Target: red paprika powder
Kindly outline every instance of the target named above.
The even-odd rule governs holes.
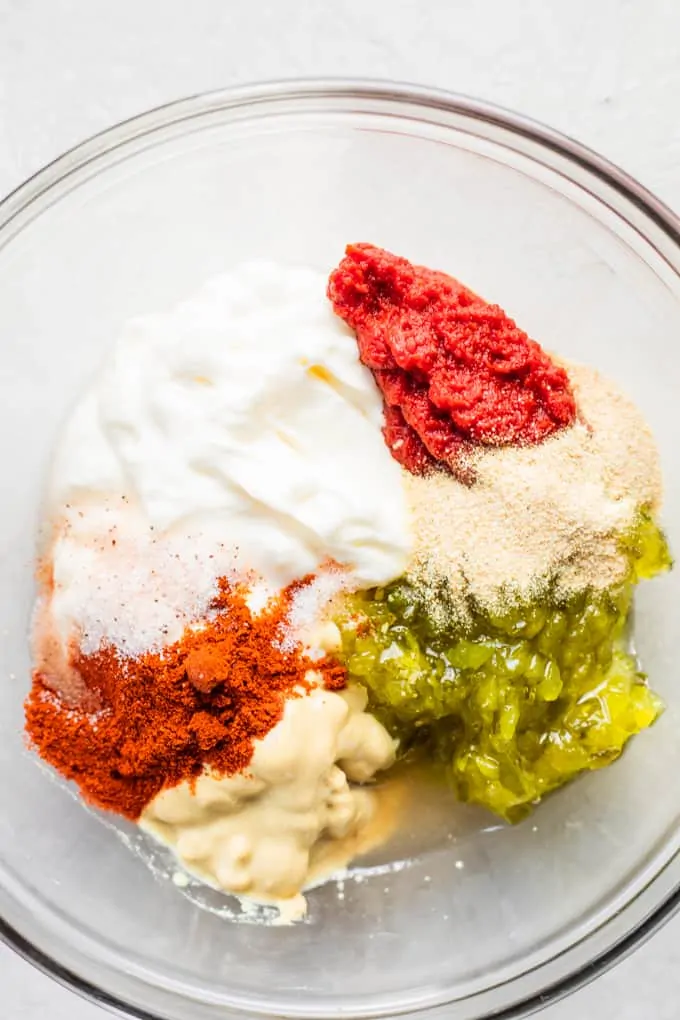
[[[136,658],[124,657],[111,645],[89,655],[75,652],[71,664],[82,676],[88,697],[88,710],[63,704],[38,671],[25,707],[28,738],[43,758],[68,779],[76,781],[85,800],[135,820],[161,789],[199,776],[206,765],[221,774],[230,775],[247,768],[254,751],[253,741],[264,737],[282,717],[286,699],[309,689],[308,670],[320,671],[328,689],[345,687],[345,668],[328,659],[311,662],[300,647],[284,651],[280,641],[293,596],[309,579],[289,586],[257,616],[250,613],[245,592],[222,580],[208,620],[200,629],[187,629],[179,642]]]
[[[355,330],[362,362],[371,370],[384,398],[385,416],[384,436],[393,456],[411,472],[419,475],[441,467],[463,476],[461,454],[474,445],[495,446],[538,443],[574,421],[577,409],[567,374],[497,306],[488,304],[449,275],[419,266],[367,243],[347,246],[345,257],[329,278],[328,295],[337,314]]]

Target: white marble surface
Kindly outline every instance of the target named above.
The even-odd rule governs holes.
[[[248,80],[317,75],[379,76],[414,81],[478,95],[538,117],[594,147],[624,167],[676,209],[680,209],[680,5],[667,0],[422,0],[205,0],[0,0],[0,197],[69,146],[123,118],[174,98]],[[613,972],[542,1014],[548,1020],[674,1020],[680,1017],[680,920],[674,922]],[[1,1015],[9,1020],[103,1020],[105,1013],[45,979],[5,948],[0,948]]]

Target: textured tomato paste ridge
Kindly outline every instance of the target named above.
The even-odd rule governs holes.
[[[361,361],[371,370],[384,399],[385,414],[384,437],[394,457],[413,474],[423,474],[435,469],[446,469],[467,481],[463,454],[476,446],[532,445],[540,442],[575,421],[576,405],[567,374],[497,306],[489,304],[446,273],[421,267],[370,244],[348,245],[345,256],[329,278],[328,295],[335,311],[356,333]]]

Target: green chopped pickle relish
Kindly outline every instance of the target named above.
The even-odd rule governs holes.
[[[442,626],[442,613],[428,613],[428,601],[407,578],[347,597],[336,618],[342,637],[341,657],[352,679],[366,686],[373,711],[400,741],[401,755],[425,756],[443,766],[458,799],[483,805],[509,821],[519,821],[542,796],[567,782],[581,772],[600,768],[617,759],[631,736],[650,726],[664,709],[661,700],[649,687],[633,655],[627,649],[627,625],[635,583],[669,569],[671,561],[665,537],[649,515],[641,514],[638,525],[621,542],[630,567],[625,582],[611,590],[582,592],[563,601],[548,589],[540,600],[518,604],[498,616],[471,604],[472,626]],[[445,584],[438,596],[446,599]]]

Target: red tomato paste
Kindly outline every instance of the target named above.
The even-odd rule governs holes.
[[[443,468],[463,477],[461,454],[470,447],[536,444],[575,421],[576,405],[567,374],[497,306],[489,304],[447,274],[418,266],[369,244],[348,245],[345,257],[329,278],[328,295],[336,312],[356,333],[361,360],[371,370],[384,398],[385,419],[384,436],[393,456],[413,474]]]

